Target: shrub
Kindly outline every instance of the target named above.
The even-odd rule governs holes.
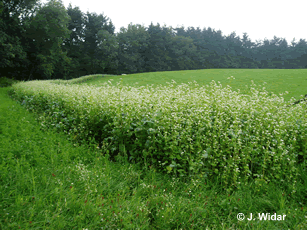
[[[19,82],[13,79],[10,79],[6,77],[1,77],[0,80],[0,87],[7,87],[12,86],[14,83]]]

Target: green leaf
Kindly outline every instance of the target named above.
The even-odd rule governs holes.
[[[166,162],[162,163],[163,166],[168,163],[168,161],[164,161]]]

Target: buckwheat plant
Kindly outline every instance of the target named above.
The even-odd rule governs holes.
[[[229,87],[223,88],[219,81],[216,85],[213,80],[210,85],[199,87],[197,82],[178,85],[173,81],[167,86],[160,86],[156,88],[147,85],[139,87],[124,86],[120,83],[113,87],[111,80],[102,87],[92,87],[84,85],[61,84],[60,81],[32,81],[13,85],[14,97],[25,104],[27,108],[43,114],[41,122],[42,126],[51,126],[64,131],[74,139],[79,140],[89,140],[94,138],[106,151],[112,157],[119,154],[125,155],[129,161],[139,162],[144,160],[161,170],[170,174],[180,176],[193,176],[202,174],[206,177],[220,176],[224,185],[229,189],[246,184],[248,180],[253,179],[257,180],[257,186],[273,181],[287,184],[291,184],[294,193],[297,175],[297,163],[299,150],[306,146],[306,142],[301,141],[306,139],[306,116],[301,105],[286,107],[283,98],[275,95],[268,96],[268,92],[256,90],[252,83],[251,96],[240,94]]]

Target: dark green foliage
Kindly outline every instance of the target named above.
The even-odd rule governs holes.
[[[18,81],[4,77],[0,77],[0,87],[6,87],[13,86],[11,85],[18,82]]]
[[[297,44],[293,39],[289,47],[286,39],[275,37],[271,40],[251,42],[246,32],[241,40],[234,32],[227,36],[222,36],[222,31],[216,31],[210,27],[201,29],[192,27],[185,28],[183,27],[175,28],[151,24],[147,27],[129,24],[127,29],[123,27],[120,32],[115,34],[115,28],[111,20],[103,15],[89,12],[84,13],[77,7],[69,6],[66,10],[61,0],[50,0],[44,5],[35,0],[21,1],[5,1],[0,2],[0,53],[1,59],[0,68],[1,72],[5,72],[9,78],[13,77],[19,80],[46,79],[69,79],[91,74],[116,74],[182,70],[216,68],[249,68],[294,69],[307,68],[307,42],[301,38]]]
[[[122,27],[120,31],[117,35],[117,40],[119,43],[119,50],[118,54],[119,68],[120,71],[127,74],[130,73],[145,72],[145,53],[148,48],[149,44],[149,35],[146,30],[146,28],[140,25],[135,25],[129,24],[127,29]]]
[[[117,44],[114,32],[115,29],[111,21],[105,16],[87,12],[86,14],[82,13],[79,7],[72,8],[71,3],[67,9],[67,12],[71,19],[68,24],[68,28],[71,32],[70,37],[64,40],[63,48],[67,51],[67,56],[72,59],[71,66],[69,73],[73,78],[91,74],[102,73],[109,71],[110,73],[117,69]]]
[[[148,46],[144,53],[145,65],[145,67],[146,71],[150,72],[161,71],[168,71],[172,70],[170,65],[169,64],[171,60],[168,49],[171,43],[173,35],[172,34],[172,29],[164,26],[165,27],[161,28],[158,22],[157,26],[155,26],[151,23],[152,24],[148,27],[147,31],[149,35],[148,42]]]
[[[38,1],[7,1],[5,0],[0,2],[0,58],[1,56],[0,71],[2,73],[6,73],[6,76],[10,78],[15,77],[15,79],[22,79],[22,76],[25,76],[24,69],[28,67],[29,63],[27,56],[25,45],[23,40],[23,36],[25,29],[28,25],[28,18],[27,16],[31,10],[34,14],[35,8],[33,7]]]
[[[64,79],[67,68],[70,64],[70,60],[62,50],[61,45],[64,39],[69,36],[70,31],[67,29],[67,25],[70,18],[61,2],[52,0],[42,7],[40,9],[36,15],[31,21],[31,24],[25,36],[29,39],[33,41],[33,45],[27,51],[33,55],[33,61],[36,65],[33,66],[34,70],[33,74],[35,79],[50,79],[62,76]]]

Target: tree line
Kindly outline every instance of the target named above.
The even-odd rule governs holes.
[[[242,39],[234,32],[227,36],[222,36],[222,32],[213,30],[209,27],[201,30],[199,27],[175,28],[151,24],[147,27],[129,24],[127,28],[121,27],[119,33],[115,33],[115,27],[110,19],[102,14],[90,13],[84,13],[77,7],[73,8],[71,4],[66,9],[60,0],[51,0],[44,5],[38,0],[17,0],[13,1],[3,0],[0,3],[0,75],[19,80],[50,79],[69,79],[91,74],[112,74],[116,75],[123,74],[162,71],[189,70],[216,68],[228,68],[261,69],[265,68],[276,69],[294,69],[307,68],[307,42],[302,38],[296,43],[294,39],[289,46],[286,40],[275,36],[272,40],[268,40],[252,42],[245,32]]]

